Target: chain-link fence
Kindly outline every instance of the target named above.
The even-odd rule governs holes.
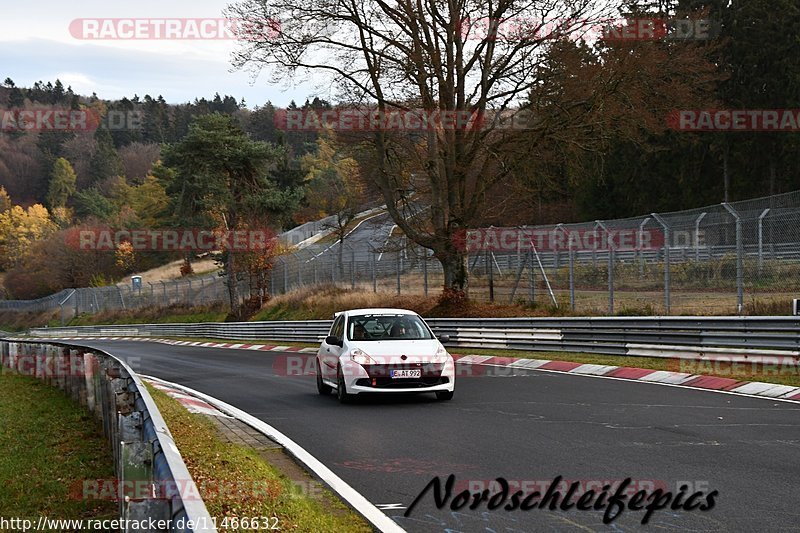
[[[465,235],[469,273],[469,297],[476,300],[556,306],[580,314],[791,314],[791,299],[800,297],[800,191],[786,194],[683,211],[577,224],[478,229]],[[442,267],[429,251],[416,245],[401,234],[386,213],[373,209],[355,225],[343,243],[313,227],[318,240],[275,259],[269,282],[269,292],[275,296],[303,287],[327,284],[378,293],[437,296],[443,284]],[[63,320],[82,313],[176,304],[201,305],[228,301],[227,278],[210,276],[142,284],[138,289],[130,285],[66,290],[36,301],[0,301],[0,309],[37,312],[59,309]],[[251,296],[251,281],[243,278],[237,281],[242,302]]]
[[[58,310],[62,323],[81,314],[92,314],[100,312],[137,309],[152,307],[165,307],[177,304],[200,306],[229,301],[227,278],[215,274],[211,275],[153,282],[121,284],[109,286],[67,289],[46,297],[34,300],[0,300],[0,310],[28,313],[41,313]],[[237,281],[241,303],[250,296],[250,281],[243,278]]]
[[[644,314],[791,314],[791,299],[800,296],[800,191],[786,194],[683,211],[588,223],[484,229],[467,235],[470,298],[501,303],[522,303],[561,307],[577,313]],[[281,294],[306,285],[330,284],[377,292],[435,295],[440,292],[443,281],[442,267],[429,251],[417,246],[396,232],[390,221],[383,220],[354,231],[344,243],[322,241],[276,260],[271,281],[271,294]]]

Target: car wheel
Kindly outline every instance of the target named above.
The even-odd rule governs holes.
[[[341,403],[345,404],[350,402],[353,395],[346,392],[346,387],[344,378],[341,367],[340,365],[337,370],[337,397]]]
[[[324,383],[322,379],[322,373],[320,364],[318,359],[316,359],[316,378],[317,388],[320,395],[327,395],[331,393],[332,387]]]
[[[455,391],[438,391],[437,390],[436,395],[437,400],[444,401],[450,400],[453,398],[454,392]]]

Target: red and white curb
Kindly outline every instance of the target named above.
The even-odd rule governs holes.
[[[763,382],[740,381],[732,378],[608,365],[587,364],[572,362],[480,355],[453,355],[454,359],[463,364],[515,368],[523,370],[535,370],[614,379],[639,381],[648,383],[699,389],[716,392],[744,395],[752,397],[791,402],[800,402],[800,387]],[[318,348],[282,345],[272,345],[232,343],[196,342],[144,337],[111,337],[86,336],[82,337],[63,337],[48,339],[9,338],[8,340],[37,340],[41,341],[72,340],[115,340],[156,342],[168,345],[280,352],[316,353]]]
[[[380,531],[386,533],[401,533],[406,531],[385,514],[375,505],[353,488],[315,457],[287,436],[272,426],[248,413],[218,399],[187,387],[150,376],[140,376],[148,381],[206,403],[219,411],[248,425],[282,446],[284,450],[304,465],[367,520]]]
[[[272,345],[237,343],[223,343],[192,341],[180,341],[172,339],[145,337],[101,336],[82,336],[60,337],[48,338],[7,338],[12,341],[38,340],[36,341],[83,340],[116,340],[150,342],[155,342],[163,344],[179,346],[236,349],[283,352],[316,353],[317,348],[283,345]]]
[[[170,384],[151,378],[142,378],[154,388],[163,392],[183,405],[189,412],[209,416],[228,418],[233,418],[217,409],[208,403],[191,395],[185,393]]]

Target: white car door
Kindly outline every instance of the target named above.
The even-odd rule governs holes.
[[[335,381],[339,357],[342,352],[343,348],[334,344],[330,344],[324,338],[320,351],[320,359],[322,363],[322,367],[323,377]],[[344,325],[345,319],[344,315],[339,315],[335,320],[328,335],[343,340],[344,332]]]

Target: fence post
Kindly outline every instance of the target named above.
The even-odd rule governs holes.
[[[396,282],[397,286],[396,285],[397,294],[400,295],[401,293],[401,254],[399,249],[396,255],[396,268],[397,278]]]
[[[270,294],[271,296],[275,296],[275,282],[274,277],[275,271],[274,266],[273,268],[270,272],[269,282],[270,286]]]
[[[575,297],[575,290],[574,267],[574,252],[572,248],[572,244],[570,239],[569,248],[569,289],[571,310],[575,311],[576,306]]]
[[[670,228],[664,219],[660,215],[653,213],[650,215],[663,227],[664,231],[664,288],[665,294],[664,298],[665,312],[666,316],[670,314],[670,250]]]
[[[428,249],[423,247],[423,258],[422,262],[424,283],[424,296],[428,296],[429,289],[428,284],[428,267],[427,263],[428,259]]]
[[[490,302],[494,303],[494,279],[493,272],[494,268],[493,261],[493,254],[489,251],[485,251],[485,259],[487,264],[488,270],[489,298]]]
[[[350,266],[351,274],[351,289],[355,289],[356,282],[355,265],[355,251],[353,248],[351,251],[351,262]]]
[[[699,262],[700,258],[699,257],[700,232],[700,225],[703,219],[706,217],[707,213],[703,211],[695,221],[695,234],[694,239],[695,243],[695,261]]]
[[[528,268],[529,293],[529,299],[530,305],[535,305],[535,276],[533,262],[532,252],[528,252],[526,256],[526,264]]]
[[[284,294],[288,293],[288,262],[282,258],[281,261],[283,269],[283,292]]]
[[[644,230],[644,226],[650,221],[651,217],[647,217],[639,224],[639,230],[637,236],[638,242],[637,249],[639,256],[639,271],[640,279],[644,278],[644,269],[645,261],[643,239]]]
[[[758,219],[758,275],[759,279],[762,275],[763,263],[763,221],[771,209],[767,208],[763,210]]]
[[[741,218],[737,211],[725,201],[722,205],[735,219],[736,235],[737,265],[736,263],[737,289],[737,305],[738,313],[741,314],[743,310],[743,250],[742,227],[742,223]]]
[[[377,256],[372,252],[372,276],[373,292],[377,294]]]
[[[601,221],[597,219],[596,223],[600,228],[604,230],[608,239],[607,245],[608,247],[608,310],[609,314],[613,314],[614,310],[614,247],[611,239],[611,235],[605,224]]]

